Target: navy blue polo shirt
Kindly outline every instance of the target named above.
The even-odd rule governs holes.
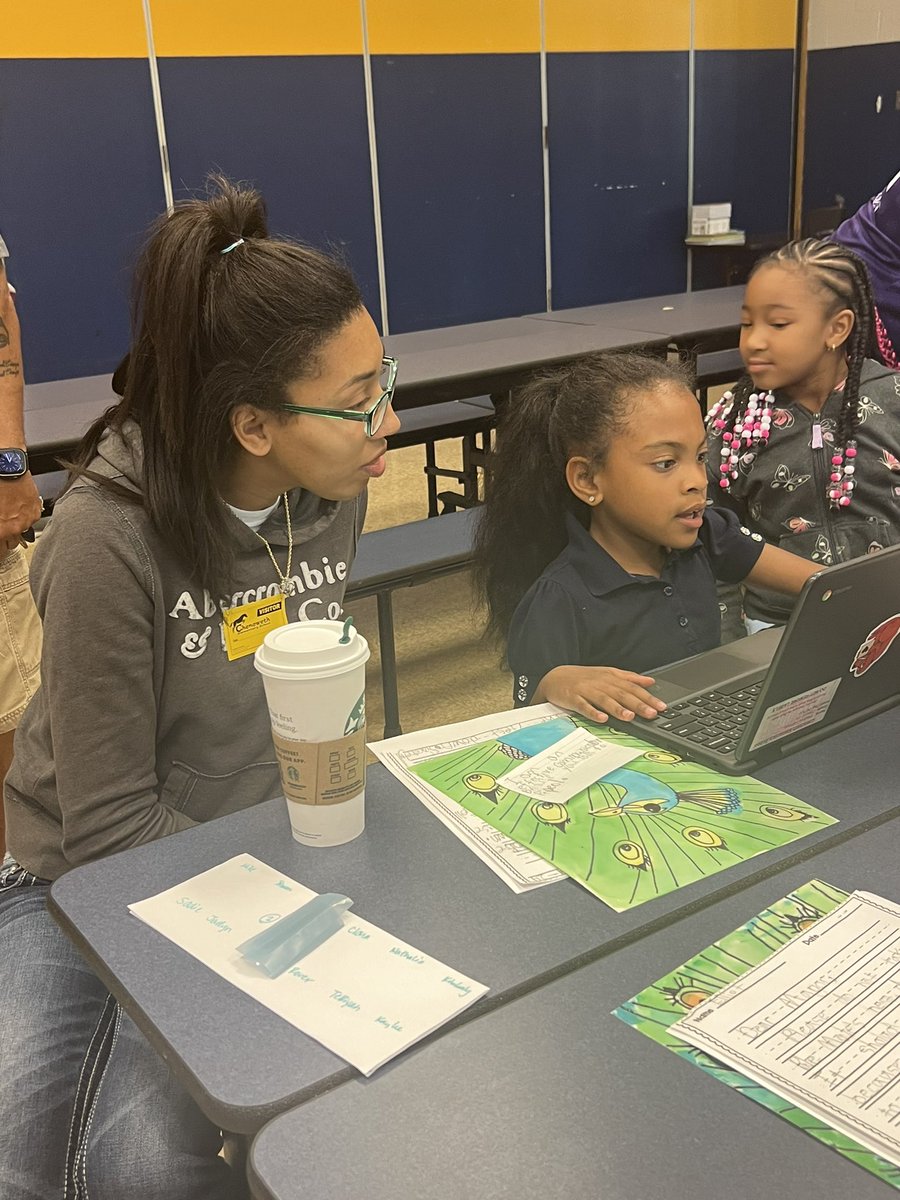
[[[569,543],[526,593],[512,617],[508,641],[508,662],[514,678],[514,700],[517,705],[529,703],[544,674],[559,665],[600,665],[647,673],[666,664],[720,645],[720,616],[715,581],[740,582],[751,572],[765,544],[760,537],[741,526],[736,515],[728,509],[708,507],[696,543],[690,549],[670,551],[659,578],[629,575],[570,513],[566,516]]]

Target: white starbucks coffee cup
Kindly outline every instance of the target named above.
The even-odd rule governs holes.
[[[277,757],[294,839],[306,845],[336,846],[354,839],[364,830],[365,746],[365,664],[370,654],[367,642],[348,621],[313,620],[291,623],[269,632],[255,653],[254,664],[263,679]]]

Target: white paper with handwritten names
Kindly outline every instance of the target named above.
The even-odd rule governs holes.
[[[641,750],[601,740],[580,727],[503,775],[503,787],[539,801],[564,803],[592,784],[640,755]]]
[[[869,893],[855,892],[841,905],[675,1023],[669,1032],[728,1064],[892,1162],[900,1166],[900,906]]]
[[[241,854],[156,896],[129,906],[131,912],[224,978],[367,1075],[472,1004],[489,989],[348,911],[343,918],[343,928],[274,980],[237,953],[237,946],[314,898],[317,894],[248,854]]]

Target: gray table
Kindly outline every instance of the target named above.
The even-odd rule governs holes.
[[[605,1200],[769,1200],[781,1196],[838,1200],[889,1197],[889,1186],[610,1015],[614,1008],[796,887],[816,877],[849,891],[861,887],[900,902],[900,821],[895,821],[777,873],[702,911],[682,914],[661,930],[437,1040],[414,1049],[367,1080],[357,1079],[273,1121],[257,1136],[251,1151],[249,1169],[252,1193],[261,1200],[389,1200],[414,1195],[419,1200],[541,1200],[565,1196],[601,1197]]]
[[[601,326],[607,330],[617,327],[646,330],[648,336],[664,337],[679,348],[696,353],[737,347],[744,286],[736,286],[589,306],[536,315],[529,319],[543,322],[572,323]]]
[[[402,360],[395,397],[398,410],[490,393],[502,394],[526,381],[535,370],[566,361],[592,351],[645,348],[659,354],[670,344],[685,348],[719,349],[736,345],[741,288],[728,288],[613,303],[390,336],[385,341],[386,351]],[[26,432],[34,474],[57,470],[57,457],[70,453],[91,422],[116,400],[107,374],[25,386]]]
[[[339,891],[351,896],[360,915],[491,987],[490,993],[461,1016],[469,1021],[570,971],[668,925],[679,915],[707,907],[751,882],[900,813],[900,797],[884,766],[885,747],[895,745],[900,734],[900,710],[896,709],[760,773],[765,780],[819,805],[842,822],[626,913],[616,914],[569,879],[523,896],[515,895],[380,765],[370,769],[367,790],[368,830],[356,843],[324,851],[292,842],[283,801],[275,801],[73,870],[52,886],[50,907],[93,968],[175,1070],[208,1116],[229,1131],[251,1133],[272,1117],[357,1075],[354,1069],[237,990],[128,913],[127,904],[155,894],[246,850],[316,891]],[[852,772],[851,792],[841,783]]]
[[[113,392],[110,375],[97,375],[25,386],[24,409],[25,429],[31,472],[36,475],[59,471],[58,458],[69,455],[92,422],[119,399]]]
[[[394,401],[398,410],[491,393],[503,393],[525,382],[536,369],[563,362],[595,350],[616,350],[643,347],[662,354],[666,339],[638,329],[579,324],[540,325],[525,317],[398,335],[385,339],[386,351],[402,361]],[[112,392],[110,375],[100,375],[25,386],[25,424],[33,474],[57,470],[57,458],[70,453],[90,424],[119,398]]]
[[[536,371],[568,361],[594,351],[638,350],[664,354],[669,339],[637,325],[585,323],[545,322],[528,317],[513,319],[389,336],[385,341],[386,352],[396,357],[400,364],[394,403],[402,418],[402,409],[443,401],[463,399],[483,394],[501,395],[525,383]]]

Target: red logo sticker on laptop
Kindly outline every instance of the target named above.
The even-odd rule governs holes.
[[[878,625],[869,633],[857,650],[849,671],[856,677],[860,677],[872,666],[883,657],[900,632],[900,614],[896,614]]]

